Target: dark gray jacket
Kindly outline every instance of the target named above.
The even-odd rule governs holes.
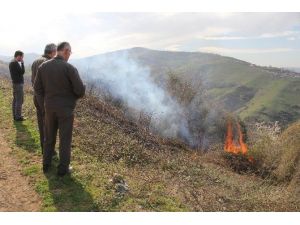
[[[38,60],[37,58],[33,63],[31,67],[32,74],[31,78],[32,86],[34,85],[35,78],[37,73],[38,67],[44,62],[52,58],[48,57],[50,56],[45,55],[41,56]]]
[[[76,100],[84,96],[85,92],[85,88],[76,68],[67,62],[63,60],[63,58],[57,55],[56,57],[41,64],[41,65],[38,69],[34,83],[34,90],[40,104],[44,103],[45,109],[49,108],[53,109],[68,108],[74,109],[76,105]]]

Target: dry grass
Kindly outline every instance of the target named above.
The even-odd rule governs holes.
[[[274,174],[277,179],[281,181],[287,180],[291,180],[295,174],[299,174],[300,166],[299,168],[300,158],[300,121],[293,124],[286,129],[280,136],[278,141],[279,145],[278,147],[281,151],[280,150],[281,154],[279,164],[277,168],[275,169]]]
[[[278,146],[278,141],[280,133],[280,130],[277,123],[269,125],[262,123],[256,123],[248,129],[249,145],[249,153],[254,159],[256,163],[256,167],[257,173],[263,176],[271,176],[272,171],[278,167],[281,153],[281,149]]]
[[[267,174],[278,181],[283,182],[292,180],[294,175],[297,174],[299,168],[300,152],[300,121],[299,121],[289,126],[289,127],[281,133],[278,127],[277,123],[270,126],[263,124],[256,126],[256,128],[252,128],[253,133],[250,135],[252,144],[250,147],[250,153],[254,158],[257,164],[257,169],[261,171],[262,174]]]
[[[291,201],[295,201],[295,204],[300,204],[300,121],[290,125],[288,129],[283,132],[279,140],[280,142],[280,148],[282,149],[282,153],[279,164],[278,168],[274,172],[274,174],[279,181],[285,181],[289,182],[289,190],[291,193]]]
[[[164,201],[158,196],[165,195],[170,196],[181,204],[187,209],[193,211],[293,211],[299,208],[298,204],[291,204],[288,190],[285,185],[274,185],[272,180],[262,178],[254,174],[255,168],[245,157],[239,156],[234,157],[227,155],[223,152],[223,146],[216,146],[214,150],[207,153],[190,149],[182,143],[175,140],[169,140],[151,134],[137,124],[128,121],[117,108],[111,106],[92,97],[82,99],[78,105],[77,111],[78,127],[76,137],[79,146],[86,146],[80,149],[88,154],[97,156],[99,160],[113,164],[124,162],[126,170],[123,174],[131,187],[134,187],[132,198],[147,198],[147,207],[157,210]]]

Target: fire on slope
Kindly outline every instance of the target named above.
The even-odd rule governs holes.
[[[243,134],[242,130],[241,132],[241,127],[238,121],[236,126],[237,128],[237,141],[234,137],[234,135],[232,121],[228,121],[227,128],[226,138],[225,143],[224,150],[227,152],[235,154],[239,154],[240,153],[244,155],[247,153],[247,146],[244,141]]]
[[[240,124],[237,120],[236,125],[235,127],[232,121],[233,120],[229,120],[227,124],[227,129],[225,142],[224,149],[226,152],[234,154],[242,154],[242,155],[246,156],[248,152],[248,148],[244,140],[244,135]],[[247,159],[251,162],[253,162],[253,156],[252,158],[251,156]],[[233,129],[236,128],[235,130]]]

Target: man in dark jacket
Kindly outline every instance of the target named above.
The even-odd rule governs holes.
[[[9,63],[9,69],[13,85],[13,96],[12,107],[13,117],[15,121],[23,121],[24,119],[22,115],[22,107],[24,99],[24,93],[23,88],[24,82],[24,78],[23,76],[25,72],[24,62],[23,61],[24,53],[21,51],[16,51],[14,55],[14,59]]]
[[[44,100],[45,114],[45,141],[43,159],[43,171],[47,172],[51,165],[52,155],[55,145],[57,132],[59,128],[59,154],[60,162],[58,168],[58,176],[63,176],[70,172],[69,166],[71,154],[71,145],[73,125],[74,115],[74,107],[75,109],[77,99],[83,97],[85,93],[85,88],[76,68],[67,62],[71,54],[71,45],[67,42],[63,42],[57,45],[57,56],[54,58],[45,62],[39,67],[34,83],[34,89],[40,106]]]
[[[43,55],[38,59],[36,59],[33,63],[31,68],[32,72],[32,75],[31,80],[33,87],[38,68],[42,63],[53,58],[56,54],[56,45],[52,43],[46,45],[44,51],[44,55]],[[44,113],[45,115],[44,105],[39,105],[37,99],[35,92],[33,98],[33,99],[36,109],[38,125],[40,137],[40,142],[42,151],[43,153],[44,143]],[[57,152],[53,152],[54,156],[56,153]]]

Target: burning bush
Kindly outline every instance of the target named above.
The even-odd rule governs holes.
[[[247,138],[245,126],[239,119],[235,118],[231,115],[227,119],[227,129],[225,137],[224,149],[225,153],[224,155],[228,162],[230,167],[239,173],[242,172],[256,171],[257,165],[252,156],[250,156],[248,151],[248,147],[246,143],[246,136]]]
[[[245,155],[241,153],[236,153],[238,154],[225,152],[224,155],[224,156],[228,163],[231,169],[232,168],[235,172],[240,173],[248,173],[256,172],[257,170],[257,165],[256,161],[250,159]]]
[[[225,151],[235,154],[239,154],[246,155],[248,151],[248,148],[245,142],[244,137],[244,133],[242,129],[241,125],[239,121],[235,121],[229,120],[227,123],[227,131],[226,135],[225,146],[224,147]],[[234,136],[234,130],[233,128],[235,124],[236,129],[236,133]]]

